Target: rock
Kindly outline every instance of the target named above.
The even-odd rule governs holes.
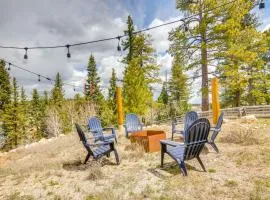
[[[243,123],[252,123],[257,122],[257,119],[255,115],[249,115],[241,117],[240,122]]]

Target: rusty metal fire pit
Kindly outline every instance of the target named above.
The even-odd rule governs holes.
[[[130,139],[132,143],[137,143],[143,146],[146,153],[147,152],[155,152],[160,151],[160,140],[166,139],[166,135],[164,131],[154,130],[145,130],[141,131],[138,131],[131,134]]]

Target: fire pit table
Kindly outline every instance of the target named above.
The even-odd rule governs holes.
[[[134,132],[130,135],[130,139],[132,143],[137,143],[143,146],[146,153],[147,152],[155,152],[160,151],[160,140],[162,140],[166,139],[166,135],[164,131],[156,130],[145,130],[141,131],[138,131]]]

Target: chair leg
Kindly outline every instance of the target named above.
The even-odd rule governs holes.
[[[219,153],[219,149],[218,148],[214,142],[211,142],[209,143],[217,153]]]
[[[116,162],[118,165],[120,164],[119,157],[116,149],[114,149],[114,151]]]
[[[187,170],[184,162],[181,162],[179,165],[180,168],[183,174],[183,176],[187,176]]]
[[[161,168],[163,168],[164,162],[164,151],[161,150]]]
[[[85,159],[84,164],[86,164],[90,157],[90,153],[88,153]]]
[[[172,136],[171,140],[173,140],[174,136],[174,132],[172,132]]]
[[[204,171],[206,172],[206,169],[201,160],[199,156],[198,155],[197,159]]]

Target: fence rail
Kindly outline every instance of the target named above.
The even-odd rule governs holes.
[[[270,118],[270,105],[265,105],[261,106],[248,106],[229,108],[221,109],[221,112],[224,112],[224,117],[228,119],[234,119],[247,115],[254,115],[258,118]],[[201,117],[203,117],[211,119],[212,117],[212,111],[198,111],[198,115]],[[157,124],[167,123],[171,121],[173,119],[169,118],[166,118],[168,119],[157,120],[153,122]],[[173,118],[179,122],[179,123],[183,122],[184,117],[182,116],[177,116]]]

